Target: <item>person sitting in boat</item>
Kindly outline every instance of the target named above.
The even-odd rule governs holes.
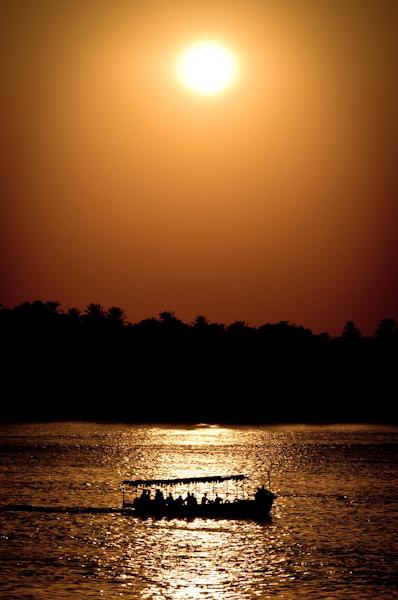
[[[218,505],[222,503],[223,501],[223,499],[221,497],[220,498],[216,492],[215,500],[214,498],[214,503]]]
[[[266,489],[264,485],[262,485],[261,488],[258,488],[255,494],[255,500],[258,502],[260,502],[269,497],[270,492]]]
[[[188,492],[187,502],[187,506],[189,507],[193,507],[198,505],[197,500],[194,494],[194,493],[189,494]]]
[[[181,495],[180,495],[176,498],[175,502],[175,506],[178,508],[180,508],[184,505],[184,501]]]
[[[142,506],[146,506],[149,504],[150,500],[150,494],[149,490],[145,490],[145,488],[142,492],[141,496],[135,500],[135,504],[136,503]]]
[[[173,497],[171,493],[170,491],[165,501],[167,506],[169,507],[173,507],[176,503],[176,502]]]
[[[204,493],[204,494],[201,500],[201,505],[204,505],[208,503],[209,501],[207,497],[207,493]]]
[[[161,505],[165,503],[164,496],[163,492],[159,489],[157,489],[155,495],[155,499],[154,499],[156,504]]]

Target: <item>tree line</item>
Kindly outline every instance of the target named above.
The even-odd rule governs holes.
[[[236,321],[228,325],[211,322],[200,314],[190,323],[184,323],[171,310],[131,324],[122,308],[92,303],[83,311],[78,308],[63,310],[58,302],[45,302],[38,300],[10,308],[0,307],[0,333],[3,352],[3,402],[0,411],[2,418],[34,419],[73,418],[137,421],[214,421],[248,423],[306,421],[394,421],[398,349],[398,323],[391,317],[383,319],[372,336],[365,336],[353,321],[348,321],[338,336],[313,332],[308,328],[285,321],[252,326],[244,321]]]

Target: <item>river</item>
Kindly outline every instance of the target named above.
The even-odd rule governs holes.
[[[254,427],[228,427],[202,424],[187,427],[70,422],[72,423],[10,424],[0,425],[0,597],[9,600],[38,599],[159,599],[182,600],[267,598],[274,599],[398,599],[397,548],[398,498],[398,428],[378,425],[297,425]],[[272,489],[277,495],[270,522],[214,520],[140,519],[121,513],[120,481],[127,478],[162,478],[241,474],[249,476],[245,491],[250,494],[270,476]],[[15,510],[15,505],[24,505],[27,510]],[[233,500],[234,488],[227,490]]]

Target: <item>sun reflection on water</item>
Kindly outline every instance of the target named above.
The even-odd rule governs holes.
[[[188,445],[192,446],[221,444],[226,445],[236,443],[237,433],[233,428],[228,428],[216,425],[199,424],[191,428],[167,428],[161,427],[152,429],[153,432],[163,439],[166,444],[178,443],[180,445]]]
[[[241,537],[239,530],[235,529],[226,521],[220,521],[215,524],[204,520],[202,523],[194,522],[185,525],[169,523],[166,538],[164,525],[151,525],[158,531],[153,536],[152,556],[150,561],[146,561],[141,577],[145,578],[146,586],[141,592],[141,598],[190,599],[196,600],[207,598],[236,598],[245,596],[245,587],[253,582],[242,582],[242,574],[249,569],[253,558],[249,545],[250,540],[254,534],[247,530],[247,540]],[[129,562],[134,569],[137,558],[133,553]]]

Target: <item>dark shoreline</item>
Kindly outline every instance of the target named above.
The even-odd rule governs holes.
[[[285,321],[253,327],[241,320],[231,324],[212,323],[200,315],[190,324],[184,323],[170,311],[134,324],[128,322],[123,311],[116,306],[106,310],[98,304],[90,304],[84,313],[76,309],[63,312],[57,302],[24,302],[13,309],[0,308],[0,335],[3,353],[0,369],[3,402],[0,411],[0,420],[96,420],[108,422],[181,423],[220,422],[240,424],[350,422],[396,423],[398,347],[398,325],[392,317],[383,319],[373,336],[364,336],[352,321],[347,322],[340,336],[332,337],[326,333],[317,334],[299,325]]]
[[[242,422],[224,420],[203,422],[191,421],[175,421],[143,420],[137,421],[129,419],[98,419],[93,416],[92,418],[66,417],[45,417],[37,419],[28,419],[6,418],[0,417],[0,425],[13,424],[21,425],[26,424],[74,423],[82,423],[104,425],[123,425],[146,426],[150,425],[162,428],[173,427],[198,430],[197,429],[232,427],[240,428],[273,427],[293,426],[314,427],[328,427],[350,425],[389,427],[398,427],[398,419],[388,421],[386,420],[372,420],[374,421],[355,419],[357,420],[325,420],[287,421],[240,421]]]

